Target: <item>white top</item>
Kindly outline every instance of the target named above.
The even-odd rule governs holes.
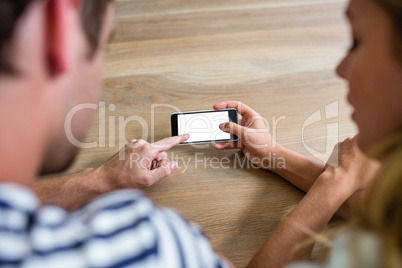
[[[348,231],[340,234],[334,239],[332,249],[328,261],[323,264],[316,264],[309,262],[297,263],[289,265],[285,268],[350,268],[354,267],[365,268],[369,268],[380,267],[380,244],[377,236],[371,233],[360,231]]]

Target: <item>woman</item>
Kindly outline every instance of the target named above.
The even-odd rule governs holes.
[[[261,167],[267,166],[263,159],[270,151],[286,159],[286,169],[272,169],[277,173],[307,193],[298,205],[283,219],[251,261],[248,267],[282,267],[292,263],[289,267],[402,267],[402,133],[402,55],[402,0],[350,0],[346,13],[351,26],[353,38],[352,45],[346,56],[337,68],[337,74],[349,83],[348,100],[355,109],[352,116],[359,129],[359,135],[339,144],[339,164],[335,167],[321,164],[290,151],[275,143],[268,134],[255,130],[266,128],[259,115],[246,105],[236,102],[225,102],[215,105],[214,109],[237,108],[242,117],[240,125],[229,123],[221,125],[222,130],[241,136],[241,141],[234,144],[217,144],[215,149],[223,149],[240,147],[247,157]],[[345,217],[349,217],[348,202],[352,196],[359,196],[365,206],[351,214],[356,219],[354,227],[341,233],[334,239],[332,251],[327,263],[322,266],[296,263],[309,258],[313,245],[302,247],[294,251],[295,246],[310,237],[312,233],[320,233],[336,212]],[[374,160],[368,160],[361,151],[380,161],[381,167],[377,177],[372,181],[378,167]],[[365,175],[359,174],[363,167]]]

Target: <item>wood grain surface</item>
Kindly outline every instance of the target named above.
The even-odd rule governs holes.
[[[101,99],[105,104],[105,113],[100,110],[89,133],[87,142],[98,142],[98,148],[82,149],[74,165],[67,173],[74,172],[101,164],[117,151],[120,145],[133,138],[142,138],[151,142],[170,136],[170,115],[176,107],[182,111],[211,109],[213,104],[226,100],[236,100],[244,102],[260,113],[267,121],[275,138],[286,147],[306,155],[311,155],[311,149],[324,155],[327,144],[355,134],[356,130],[350,119],[350,108],[345,100],[346,86],[333,71],[349,45],[347,24],[342,16],[347,3],[342,0],[121,0],[116,2],[116,37],[108,47],[104,73],[104,85]],[[215,250],[228,257],[238,267],[244,267],[279,221],[302,198],[303,193],[273,173],[251,167],[238,150],[217,151],[211,146],[196,148],[188,146],[179,146],[169,151],[170,158],[179,160],[180,169],[173,175],[145,190],[157,205],[176,209],[191,221],[201,226],[209,237]],[[303,123],[317,111],[322,120],[308,125],[302,133]],[[332,102],[337,107],[335,116],[329,116],[325,107]],[[329,124],[338,126],[338,133],[325,133]],[[125,120],[131,116],[137,116],[125,126],[118,120]],[[220,168],[218,161],[224,162]],[[184,162],[189,163],[186,169]]]

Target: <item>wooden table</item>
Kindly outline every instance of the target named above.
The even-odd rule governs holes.
[[[349,43],[347,26],[342,14],[346,5],[344,0],[168,0],[121,0],[116,2],[116,37],[108,47],[104,76],[104,86],[101,100],[105,102],[105,114],[101,110],[94,123],[87,140],[106,146],[89,149],[82,149],[77,160],[68,173],[99,165],[119,149],[119,139],[143,138],[149,141],[157,140],[170,136],[170,114],[175,111],[170,107],[156,107],[152,113],[153,105],[171,105],[184,111],[211,109],[213,104],[226,100],[238,100],[246,103],[266,118],[272,130],[274,121],[282,117],[276,127],[276,139],[285,146],[306,155],[311,155],[307,148],[325,153],[326,142],[333,142],[355,134],[356,130],[349,117],[350,109],[345,100],[346,86],[334,73],[334,68],[345,52]],[[211,145],[205,148],[178,146],[169,152],[170,156],[189,162],[189,168],[181,167],[175,174],[146,190],[156,204],[177,209],[187,218],[203,227],[216,251],[225,255],[239,267],[245,265],[284,215],[291,208],[302,198],[303,193],[276,175],[266,171],[236,164],[244,160],[243,154],[235,150],[217,152]],[[224,167],[215,168],[209,164],[205,167],[200,161],[213,157],[229,159],[230,163]],[[126,128],[119,129],[119,115],[123,119],[135,115],[143,118],[129,123]],[[339,110],[335,117],[326,119],[325,107],[333,102]],[[302,135],[303,123],[313,114],[323,116],[321,121],[308,125]],[[326,127],[330,123],[338,126],[339,134],[330,133],[327,141]],[[106,122],[106,127],[99,128],[99,121]],[[108,120],[115,115],[115,123]]]

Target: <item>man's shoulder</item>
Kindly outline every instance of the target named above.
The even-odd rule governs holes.
[[[0,219],[0,240],[9,240],[21,248],[17,251],[13,248],[0,250],[0,262],[7,264],[17,263],[23,260],[37,263],[45,267],[53,265],[60,267],[61,262],[70,267],[110,267],[131,266],[135,264],[139,266],[168,267],[219,267],[225,265],[214,253],[208,241],[198,227],[189,223],[178,213],[170,209],[156,207],[152,202],[141,190],[121,190],[104,195],[92,201],[72,213],[68,213],[59,207],[53,206],[40,207],[23,203],[35,201],[34,195],[26,189],[10,188],[0,186],[0,201],[5,205],[0,212],[10,215],[17,211],[21,220],[25,216],[24,225],[20,226],[19,230],[9,230],[14,227],[13,222]],[[23,196],[27,199],[23,202],[17,200]],[[32,206],[25,211],[20,209]]]
[[[23,211],[34,211],[40,205],[38,200],[31,190],[23,186],[15,184],[9,183],[0,183],[0,208],[7,209],[11,208],[16,209]]]

